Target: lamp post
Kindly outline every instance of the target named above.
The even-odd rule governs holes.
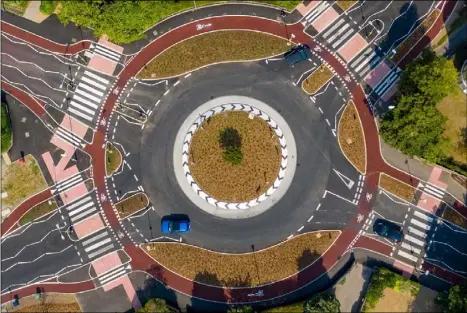
[[[362,20],[362,27],[366,28],[365,29],[365,33],[367,38],[368,38],[368,33],[367,29],[363,23],[365,18],[363,12],[363,6],[365,2],[365,0],[360,0],[361,4],[360,3],[360,8]]]

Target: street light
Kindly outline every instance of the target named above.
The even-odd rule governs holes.
[[[363,5],[365,2],[365,0],[360,0],[361,4],[360,3],[360,8],[362,20],[362,27],[366,26],[363,24],[363,23],[365,19],[363,12]],[[367,39],[368,37],[368,32],[366,27],[365,28],[365,32]]]

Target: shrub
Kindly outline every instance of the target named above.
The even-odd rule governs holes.
[[[223,151],[223,159],[228,162],[232,164],[237,165],[241,163],[243,159],[243,155],[242,151],[238,148],[229,147]]]
[[[11,145],[12,139],[12,135],[5,105],[2,102],[1,107],[1,152],[4,153],[8,151]]]
[[[56,0],[41,0],[40,10],[43,14],[50,15],[54,12],[57,5],[58,4]]]
[[[235,129],[230,127],[224,129],[220,131],[219,138],[219,142],[221,147],[225,149],[230,148],[239,149],[241,148],[242,138],[238,131],[238,130]]]
[[[154,312],[163,313],[169,313],[173,312],[169,307],[164,299],[158,298],[151,298],[153,299],[149,299],[143,307],[136,311],[138,313]]]
[[[333,313],[333,312],[340,313],[340,303],[338,299],[334,295],[330,294],[316,294],[311,299],[306,302],[304,312],[309,313],[318,312],[322,312]]]

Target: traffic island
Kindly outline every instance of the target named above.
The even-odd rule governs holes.
[[[109,143],[107,143],[106,148],[106,155],[105,153],[106,160],[106,174],[107,176],[111,175],[120,168],[120,167],[122,163],[122,156],[120,152],[113,144]]]
[[[394,178],[384,173],[380,173],[379,187],[404,200],[411,203],[414,198],[416,192],[416,188]]]
[[[344,11],[346,11],[351,8],[354,4],[358,2],[359,1],[353,0],[338,0],[337,3],[338,6]]]
[[[246,202],[258,197],[268,189],[274,182],[278,174],[281,162],[281,149],[278,137],[268,123],[261,118],[243,111],[229,111],[209,117],[194,134],[190,143],[189,162],[190,171],[194,179],[201,189],[215,199],[229,203]]]
[[[339,144],[343,153],[351,164],[361,173],[364,174],[366,167],[366,153],[363,130],[361,124],[359,115],[352,100],[350,100],[343,112],[338,125],[338,138]]]
[[[163,242],[144,244],[142,248],[161,265],[191,280],[204,284],[227,287],[249,287],[262,285],[284,279],[304,269],[314,263],[333,244],[340,234],[340,231],[319,231],[300,235],[272,247],[252,253],[236,254],[220,253],[181,243],[171,243]]]
[[[120,218],[121,219],[125,218],[145,208],[149,205],[149,200],[146,194],[142,192],[140,192],[127,198],[115,204],[115,208],[116,208]]]
[[[55,200],[52,198],[38,204],[30,209],[26,214],[24,214],[18,222],[19,225],[22,226],[39,218],[44,216],[57,209],[57,205]]]
[[[5,103],[1,103],[1,152],[2,154],[8,152],[12,145],[13,141],[13,137],[6,107]]]
[[[467,230],[467,218],[466,218],[453,209],[449,207],[445,207],[445,208],[442,214],[442,218],[462,228]]]
[[[334,75],[332,71],[326,65],[322,64],[305,79],[302,83],[302,88],[306,93],[310,95],[314,94],[320,90],[325,84],[331,80]]]
[[[218,63],[252,61],[280,55],[291,48],[287,44],[287,40],[271,35],[265,33],[249,31],[236,31],[221,31],[213,32],[190,38],[171,47],[157,56],[138,73],[137,78],[142,79],[150,79],[172,77],[181,75],[208,65]]]

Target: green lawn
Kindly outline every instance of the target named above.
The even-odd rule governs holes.
[[[3,153],[7,152],[10,148],[12,144],[12,134],[8,119],[7,113],[6,109],[5,104],[2,103],[1,106],[1,153]]]
[[[57,207],[55,200],[51,199],[43,202],[35,206],[31,209],[20,219],[19,224],[21,226],[26,224],[55,210]]]

